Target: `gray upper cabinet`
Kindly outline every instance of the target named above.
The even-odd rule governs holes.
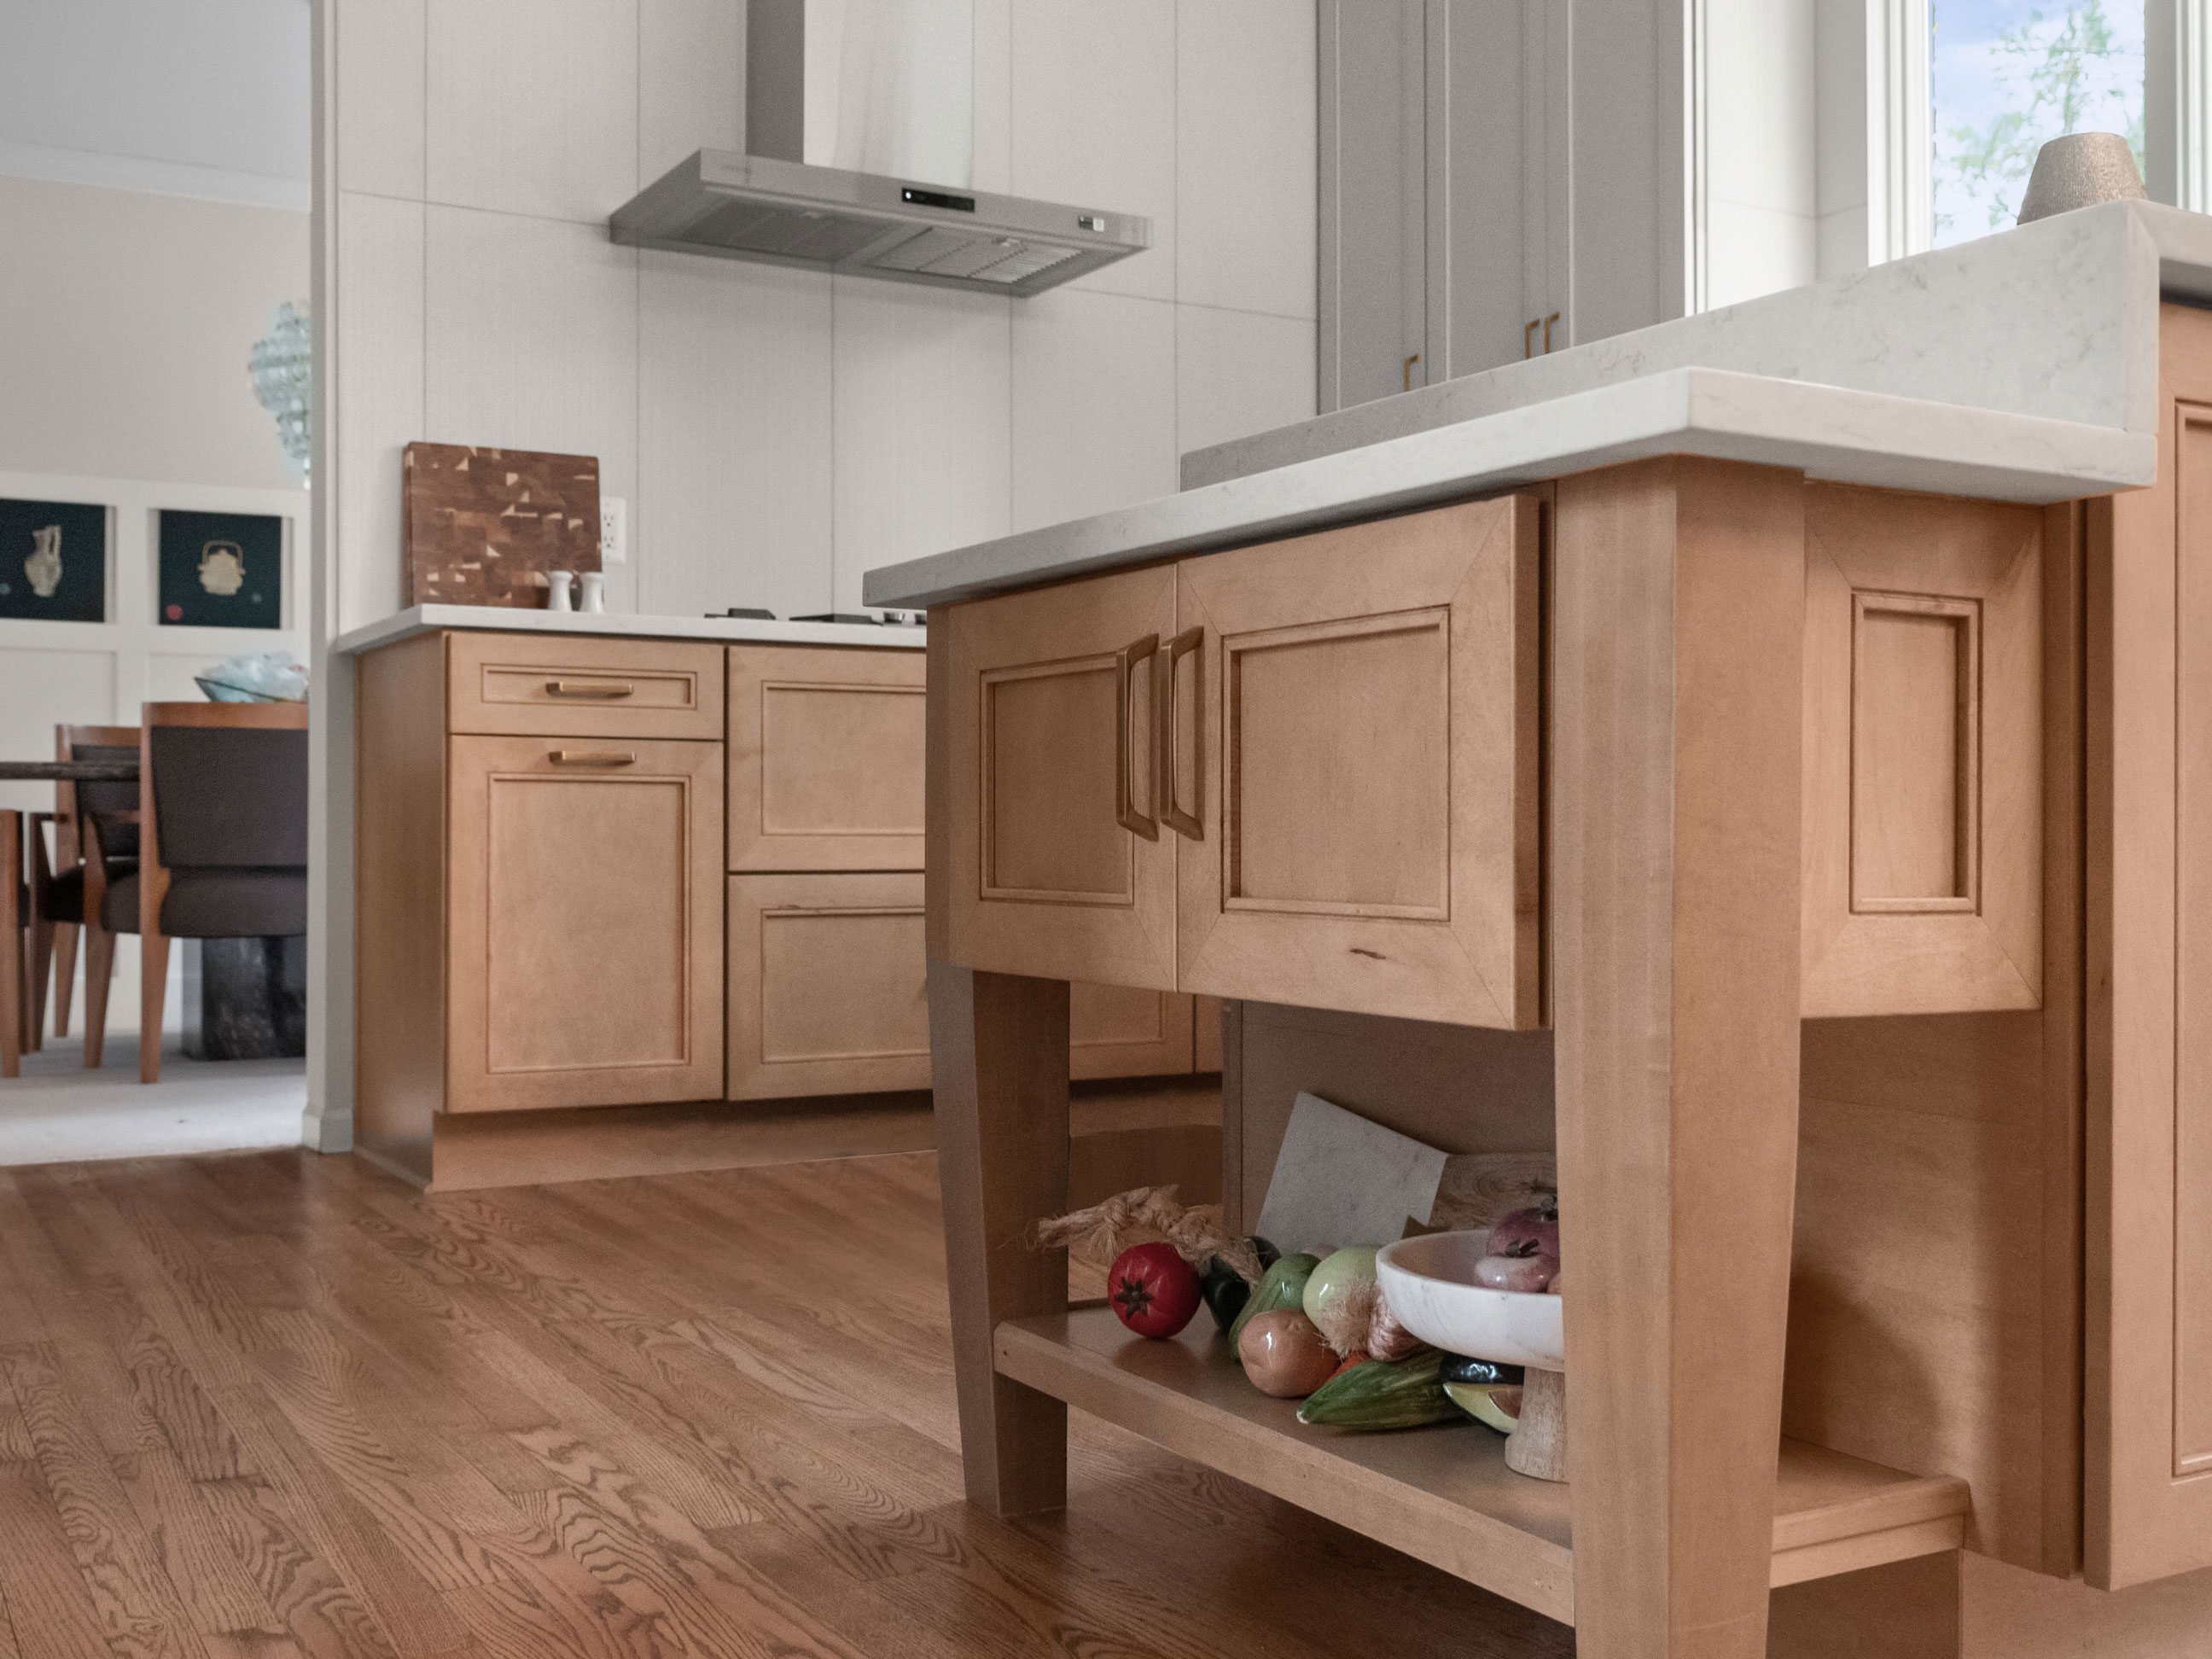
[[[1324,412],[1565,346],[1577,337],[1570,273],[1570,8],[1550,0],[1319,0],[1320,262],[1319,404]]]

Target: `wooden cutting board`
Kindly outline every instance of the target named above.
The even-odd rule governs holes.
[[[403,467],[403,542],[406,605],[440,603],[541,609],[546,602],[548,570],[585,572],[600,569],[599,470],[597,458],[417,442],[405,447]]]

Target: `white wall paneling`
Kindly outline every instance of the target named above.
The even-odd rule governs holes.
[[[0,471],[0,497],[94,503],[109,507],[108,616],[101,624],[0,619],[0,755],[34,759],[52,756],[56,724],[137,723],[141,702],[167,698],[201,701],[191,675],[239,651],[284,648],[307,658],[304,544],[310,498],[304,489],[257,490],[137,479]],[[283,626],[272,629],[163,626],[157,621],[156,514],[163,509],[270,514],[285,519]],[[0,806],[51,811],[52,784],[0,784]]]
[[[428,0],[380,0],[380,4],[348,4],[335,9],[337,82],[336,98],[344,114],[337,129],[335,163],[338,188],[419,200],[425,187],[425,74]]]
[[[338,632],[397,609],[401,599],[401,453],[404,445],[425,435],[425,209],[422,203],[346,191],[337,222],[337,261],[344,276],[343,293],[330,320],[346,395],[329,436],[334,453],[330,468],[337,535],[336,558],[331,574]]]
[[[639,610],[657,614],[702,614],[738,603],[765,605],[781,616],[830,609],[833,489],[831,278],[826,274],[648,251],[641,255],[638,491],[629,525]]]
[[[744,149],[745,7],[737,0],[638,0],[638,86],[651,92],[637,100],[637,184],[641,189],[701,148]]]
[[[1084,0],[1022,0],[1012,11],[1011,185],[1015,194],[1146,216],[1152,221],[1152,248],[1144,255],[1111,264],[1069,286],[1170,300],[1176,298],[1177,7],[1175,0],[1129,0],[1106,9]]]
[[[1177,98],[1177,299],[1186,302],[1314,318],[1316,141],[1315,12],[1310,0],[1188,0],[1178,8]]]
[[[438,0],[429,8],[426,84],[427,193],[431,202],[571,220],[598,226],[636,189],[639,168],[639,0]],[[659,54],[659,68],[681,57],[670,46]]]
[[[834,279],[834,595],[840,608],[858,607],[861,574],[876,565],[1007,532],[1011,510],[1011,307],[1037,303],[840,276]]]
[[[1091,514],[1118,505],[1174,493],[1177,486],[1176,307],[1149,300],[1083,291],[1071,285],[1041,295],[1017,307],[1013,319],[1012,527],[1017,531]]]
[[[1191,306],[1176,307],[1176,448],[1184,453],[1308,419],[1316,410],[1315,325],[1307,319]]]
[[[638,276],[636,251],[609,242],[602,226],[432,204],[426,211],[423,439],[432,441],[596,455],[603,493],[629,499],[635,495],[637,419]],[[633,610],[634,562],[608,571],[610,606]]]

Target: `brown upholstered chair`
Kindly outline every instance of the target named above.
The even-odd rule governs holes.
[[[106,867],[117,877],[135,871],[137,854],[137,785],[130,782],[63,783],[56,785],[55,854],[50,866],[40,825],[46,815],[34,815],[29,832],[32,1031],[27,1046],[39,1048],[51,971],[55,1036],[68,1036],[88,874],[80,807],[106,817]],[[137,760],[140,734],[137,726],[57,726],[56,756],[58,760]]]
[[[144,1082],[158,1081],[169,939],[290,936],[306,932],[307,832],[307,711],[303,704],[150,703],[144,706],[137,811],[141,852],[137,868],[120,877],[104,868],[100,838],[92,839],[87,886],[87,1065],[99,1064],[106,1018],[106,973],[116,933],[136,931],[142,939],[140,1078]]]

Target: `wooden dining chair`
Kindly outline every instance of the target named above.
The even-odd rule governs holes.
[[[34,1024],[30,1047],[40,1047],[51,971],[54,1036],[69,1035],[80,936],[86,917],[87,856],[80,805],[108,817],[107,866],[114,875],[127,874],[137,864],[137,786],[129,782],[78,784],[58,781],[53,815],[35,814],[29,825],[31,875],[32,995]],[[57,760],[137,760],[141,736],[137,726],[58,725],[55,729]],[[54,827],[54,856],[47,861],[42,825],[49,820]]]
[[[305,933],[307,878],[307,707],[298,703],[149,703],[143,706],[137,791],[138,860],[136,870],[117,878],[108,871],[97,835],[87,842],[87,1065],[97,1065],[105,1042],[107,965],[117,933],[137,932],[142,950],[140,1081],[157,1082],[170,938],[272,937]]]
[[[25,979],[27,963],[24,908],[23,863],[23,814],[16,809],[0,809],[0,1078],[13,1079],[20,1075],[21,1054],[27,1042],[29,1000]]]

